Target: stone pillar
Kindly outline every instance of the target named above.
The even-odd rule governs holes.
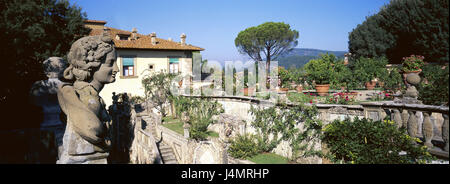
[[[430,118],[431,112],[424,112],[423,115],[424,115],[424,119],[422,129],[422,134],[425,141],[424,145],[428,147],[428,148],[432,148],[433,147],[433,143],[432,145],[431,141],[433,137],[434,130],[433,129],[433,124]]]
[[[183,127],[184,131],[184,136],[185,138],[189,138],[190,137],[189,128],[190,130],[190,125],[188,123],[184,123]]]

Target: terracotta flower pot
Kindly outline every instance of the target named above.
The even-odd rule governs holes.
[[[329,89],[330,85],[328,84],[316,84],[315,89],[316,87],[316,92],[317,92],[319,96],[327,96],[328,94]]]
[[[376,84],[376,82],[374,81],[370,81],[372,82],[366,82],[365,85],[367,90],[373,90],[375,88]]]
[[[279,90],[283,92],[286,92],[290,89],[288,88],[279,88]]]
[[[419,71],[403,71],[403,76],[406,80],[406,76],[411,73],[413,73],[420,74],[422,70],[422,69],[417,70]]]
[[[251,93],[253,95],[255,91],[255,88],[246,88],[242,89],[242,90],[245,96],[251,96],[249,94]]]

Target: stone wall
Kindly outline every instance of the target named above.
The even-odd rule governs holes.
[[[197,141],[192,139],[186,138],[182,135],[175,132],[165,127],[161,126],[161,123],[157,123],[155,128],[156,130],[157,138],[161,140],[164,143],[168,145],[172,148],[178,163],[181,164],[221,164],[225,163],[223,158],[224,152],[224,148],[221,142],[216,138],[206,141]]]
[[[184,137],[184,136],[177,133],[167,128],[162,126],[158,123],[155,128],[156,128],[156,132],[157,138],[161,140],[163,142],[171,147],[172,147],[174,153],[178,163],[183,164],[193,163],[192,162],[192,153],[189,147],[193,147],[192,142],[185,138]]]
[[[155,140],[151,134],[151,133],[147,132],[144,130],[137,128],[134,131],[134,138],[130,151],[130,163],[137,164],[161,164],[162,162],[159,151],[158,151]]]
[[[199,96],[190,96],[197,98],[205,98],[211,100],[216,100],[223,106],[225,115],[220,115],[217,119],[218,124],[215,124],[210,127],[210,130],[214,130],[218,132],[227,131],[217,129],[228,127],[222,124],[231,124],[236,135],[248,133],[249,134],[256,134],[256,130],[251,125],[253,118],[250,112],[250,106],[265,108],[277,105],[269,100],[264,100],[248,97],[226,96],[203,97]],[[348,105],[326,104],[316,104],[319,112],[318,118],[326,124],[335,120],[338,119],[342,120],[348,117],[352,119],[355,117],[364,118],[364,110],[362,106],[358,105]],[[288,141],[281,141],[273,151],[274,153],[291,159],[293,153]],[[316,157],[309,157],[297,160],[297,162],[302,163],[318,164],[322,163],[322,158]],[[316,150],[321,150],[321,140],[315,139],[308,142],[304,142],[301,144],[307,144],[309,148],[312,147]],[[303,123],[299,122],[296,127],[303,131]],[[241,120],[244,120],[244,126],[239,126]],[[295,106],[295,104],[287,104],[290,106]],[[273,135],[269,136],[273,138]]]

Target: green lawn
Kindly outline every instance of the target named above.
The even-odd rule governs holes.
[[[182,135],[184,135],[183,122],[182,123],[179,119],[175,119],[171,116],[165,116],[167,117],[163,117],[162,120],[165,123],[161,126],[163,126],[178,133]]]
[[[219,134],[217,132],[213,131],[209,131],[207,132],[209,137],[214,137],[218,138],[219,136]]]
[[[176,119],[171,116],[165,116],[167,117],[163,117],[162,120],[165,123],[161,126],[163,126],[178,133],[182,135],[184,135],[183,122],[182,122],[178,119]],[[219,137],[219,134],[216,132],[212,131],[208,131],[207,133],[209,137]]]
[[[282,157],[284,156],[277,155],[273,153],[261,153],[249,159],[251,161],[256,163],[257,164],[288,164],[288,158]]]

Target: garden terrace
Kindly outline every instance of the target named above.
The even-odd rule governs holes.
[[[416,137],[421,139],[429,149],[430,153],[441,158],[448,159],[449,155],[448,148],[448,118],[449,108],[442,106],[436,106],[416,104],[409,104],[395,103],[392,101],[382,101],[378,102],[364,102],[359,105],[320,104],[313,104],[319,109],[319,119],[325,122],[330,122],[336,119],[344,120],[347,117],[353,118],[355,117],[372,119],[376,121],[381,120],[388,116],[399,125],[397,127],[404,127],[408,130],[408,134],[412,137]],[[256,105],[266,107],[278,105],[268,100],[264,100],[250,97],[232,96],[186,96],[186,97],[210,99],[215,100],[222,104],[226,114],[231,114],[239,116],[249,122],[252,118],[249,111],[251,105]],[[297,104],[287,103],[287,105],[292,107]],[[278,153],[277,154],[285,156],[287,154]],[[408,115],[413,114],[413,116]]]

